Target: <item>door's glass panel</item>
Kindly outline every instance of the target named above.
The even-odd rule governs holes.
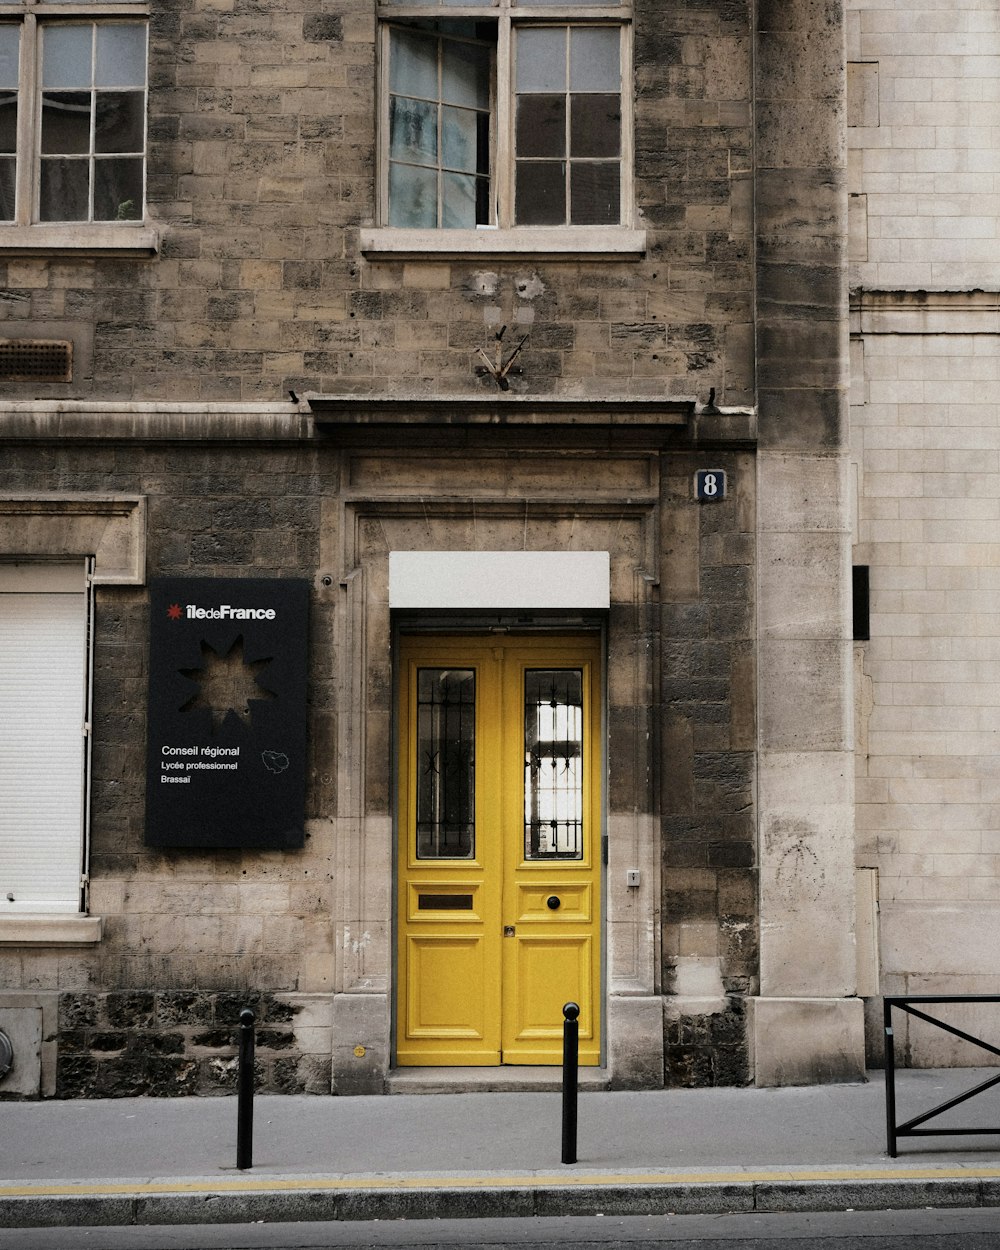
[[[525,762],[524,785],[525,824],[525,858],[531,860],[555,858],[583,859],[583,676],[581,670],[528,670],[525,675]]]
[[[416,808],[416,851],[418,859],[473,858],[475,851],[475,672],[469,669],[420,668],[417,675]]]

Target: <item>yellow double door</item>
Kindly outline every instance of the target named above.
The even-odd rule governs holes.
[[[399,653],[399,772],[396,1059],[399,1065],[557,1064],[561,1061],[563,1004],[573,1000],[580,1005],[580,1064],[595,1065],[600,1060],[601,868],[600,650],[596,637],[523,635],[404,636]]]

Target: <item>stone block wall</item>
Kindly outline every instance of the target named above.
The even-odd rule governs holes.
[[[665,485],[667,529],[674,539],[661,594],[663,739],[661,753],[660,804],[663,833],[663,935],[668,1084],[740,1084],[749,1078],[744,1002],[758,987],[755,767],[756,684],[754,575],[756,510],[753,457],[729,453],[717,457],[728,476],[729,494],[724,503],[703,505],[691,512],[689,480],[677,463]]]
[[[857,643],[857,811],[859,864],[878,871],[881,988],[885,993],[992,994],[1000,928],[996,811],[1000,782],[994,739],[1000,720],[1000,645],[994,528],[1000,512],[1000,448],[994,428],[1000,385],[997,315],[999,280],[995,126],[1000,113],[1000,30],[995,5],[975,0],[920,12],[875,0],[850,0],[847,55],[853,64],[849,141],[852,227],[852,451],[859,496],[855,527],[854,562],[871,567],[871,640]],[[897,1029],[900,1053],[915,1066],[980,1063],[981,1052],[905,1017]],[[995,1008],[949,1008],[948,1020],[974,1032],[995,1030]],[[871,1058],[880,1059],[879,1025],[873,1008],[869,1028]]]
[[[99,587],[96,606],[90,906],[103,920],[103,940],[93,948],[6,948],[0,958],[0,993],[58,993],[56,1092],[64,1097],[225,1092],[233,1078],[238,1010],[246,1004],[258,1012],[258,1080],[269,1091],[329,1092],[331,1051],[358,1039],[333,1036],[332,1003],[349,956],[338,948],[346,858],[338,839],[338,719],[350,713],[337,678],[344,592],[321,587],[321,575],[330,572],[331,523],[346,479],[371,485],[428,475],[451,492],[494,495],[511,519],[461,523],[442,513],[431,532],[423,509],[409,527],[433,546],[513,541],[524,532],[526,508],[515,501],[531,482],[555,483],[570,502],[594,480],[657,478],[661,580],[660,605],[621,635],[629,647],[661,656],[650,709],[620,708],[635,732],[653,728],[658,764],[652,777],[629,771],[630,752],[615,746],[611,801],[616,809],[664,814],[662,988],[677,1003],[666,1024],[667,1080],[685,1085],[747,1080],[748,1062],[742,999],[755,988],[756,929],[752,794],[754,482],[752,453],[713,450],[711,462],[729,473],[730,497],[719,505],[692,502],[690,479],[703,458],[679,451],[605,458],[600,452],[484,452],[481,458],[354,454],[309,437],[297,444],[250,447],[198,441],[9,446],[5,465],[8,488],[20,493],[101,489],[147,497],[147,575],[305,577],[315,584],[311,626],[306,846],[294,852],[160,850],[143,845],[148,600],[143,587]],[[369,658],[369,739],[364,804],[384,822],[391,809],[391,665],[389,652]],[[566,517],[532,513],[527,536],[540,548],[571,542],[581,523],[569,505]],[[599,545],[627,544],[626,569],[648,555],[608,502],[594,532]],[[399,546],[407,522],[363,520],[360,542],[381,554],[389,531]]]
[[[330,1088],[329,1026],[319,1028],[315,1044],[327,1043],[325,1052],[309,1053],[303,1049],[299,1017],[316,1017],[315,1008],[301,998],[263,993],[146,990],[80,994],[64,993],[59,996],[59,1039],[56,1093],[57,1098],[209,1095],[234,1093],[237,1081],[241,1010],[247,1007],[255,1013],[255,1087],[276,1093],[328,1093]]]
[[[374,224],[376,119],[375,10],[370,0],[341,0],[333,13],[319,0],[164,1],[151,14],[149,217],[161,234],[160,254],[149,259],[0,257],[0,319],[9,335],[43,336],[56,319],[63,335],[91,345],[72,385],[12,384],[9,396],[92,396],[107,400],[277,401],[292,391],[386,394],[495,392],[477,354],[505,324],[511,341],[530,334],[510,382],[515,393],[693,395],[733,404],[750,403],[753,383],[749,5],[745,0],[692,6],[679,0],[635,0],[635,225],[647,229],[647,254],[640,260],[368,260],[360,251],[358,228]]]

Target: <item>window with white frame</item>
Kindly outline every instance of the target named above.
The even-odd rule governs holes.
[[[462,229],[555,226],[619,226],[627,222],[630,187],[629,98],[630,8],[597,0],[557,3],[553,0],[442,0],[423,4],[408,0],[383,0],[379,7],[381,34],[381,222],[389,227]]]
[[[142,6],[128,3],[82,3],[71,0],[0,0],[0,223],[19,226],[62,223],[135,223],[144,218],[145,190],[147,66],[147,25]]]
[[[82,908],[87,804],[87,724],[89,712],[91,609],[87,563],[83,559],[72,564],[37,562],[22,564],[0,563],[0,915],[79,912]]]

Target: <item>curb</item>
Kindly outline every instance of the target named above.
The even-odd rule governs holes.
[[[553,1216],[772,1213],[948,1207],[1000,1207],[1000,1170],[953,1169],[861,1171],[796,1172],[643,1175],[607,1174],[566,1177],[459,1177],[277,1178],[268,1180],[112,1182],[0,1185],[0,1229],[73,1225],[97,1227],[272,1222],[506,1218]]]

